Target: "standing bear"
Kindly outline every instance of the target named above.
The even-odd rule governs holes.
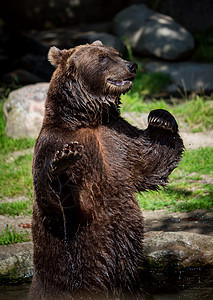
[[[60,50],[55,47],[51,48],[48,55],[50,61],[56,68],[51,80],[46,100],[43,124],[35,146],[33,164],[34,198],[32,229],[34,248],[34,273],[30,295],[32,299],[144,299],[140,278],[140,269],[143,263],[142,241],[144,224],[141,211],[134,194],[145,190],[156,190],[167,183],[168,176],[178,164],[183,150],[183,144],[178,132],[178,126],[173,116],[165,110],[155,110],[150,113],[148,119],[148,127],[144,131],[132,126],[120,116],[120,95],[131,89],[136,73],[137,65],[122,59],[117,51],[110,47],[104,46],[99,40],[91,44],[81,45],[69,50]]]

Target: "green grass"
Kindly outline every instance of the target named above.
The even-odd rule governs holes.
[[[183,158],[184,159],[180,162],[179,167],[176,172],[178,173],[178,169],[181,170],[185,170],[183,171],[187,173],[185,174],[192,173],[197,173],[200,175],[209,175],[213,176],[213,147],[209,148],[200,148],[192,151],[185,151]]]
[[[183,159],[180,163],[179,167],[174,171],[170,177],[170,184],[166,188],[161,190],[158,192],[152,192],[152,191],[140,194],[137,194],[137,198],[142,209],[147,210],[155,210],[165,208],[174,211],[189,211],[197,209],[204,209],[213,210],[213,184],[212,186],[213,178],[213,148],[202,148],[197,150],[186,151],[184,154]]]
[[[32,154],[28,154],[26,155],[17,157],[14,161],[10,162],[7,161],[5,156],[4,155],[0,155],[0,164],[2,172],[1,171],[0,178],[0,187],[1,195],[7,196],[8,197],[12,197],[24,195],[29,198],[32,199],[32,187],[33,189],[32,180],[31,170],[32,158]]]
[[[32,213],[32,202],[31,200],[25,201],[21,201],[21,200],[19,201],[15,201],[10,203],[6,202],[4,202],[0,203],[0,215],[16,216],[21,215],[31,215]]]
[[[31,208],[33,197],[33,187],[31,170],[32,158],[32,154],[29,154],[17,157],[16,159],[11,162],[6,161],[7,156],[0,154],[0,166],[2,171],[0,174],[0,198],[7,197],[16,197],[24,195],[30,200],[26,201],[15,201],[11,203],[6,202],[4,203],[0,203],[0,214],[5,215],[25,215],[33,213]]]
[[[134,84],[132,90],[128,93],[133,94],[138,91],[139,95],[139,96],[144,95],[153,95],[162,91],[165,87],[171,83],[171,80],[169,74],[164,74],[160,72],[151,73],[147,72],[143,73],[139,71],[134,81]]]
[[[151,101],[146,101],[144,95],[140,96],[138,92],[134,92],[133,94],[128,93],[124,95],[121,96],[122,105],[121,106],[121,112],[127,112],[125,111],[132,112],[136,112],[140,113],[149,112],[154,109],[159,108],[166,109],[170,109],[170,106],[162,99],[158,100],[154,99]]]
[[[31,169],[32,161],[32,154],[21,155],[16,158],[10,159],[12,152],[28,149],[33,147],[35,140],[33,139],[13,139],[5,135],[5,122],[3,116],[3,100],[0,104],[0,171],[0,198],[7,197],[16,197],[24,195],[30,200],[28,201],[16,201],[12,203],[0,203],[0,214],[9,215],[31,214],[31,209],[33,194],[33,189]]]
[[[172,112],[178,116],[183,117],[184,121],[194,130],[192,131],[202,131],[206,129],[213,129],[213,101],[212,97],[206,99],[202,97],[198,96],[196,96],[192,98],[192,99],[184,101],[183,103],[176,106],[171,109]]]
[[[27,231],[23,231],[19,232],[15,229],[13,229],[11,225],[10,228],[7,224],[6,228],[1,230],[0,235],[0,245],[5,245],[9,244],[20,243],[24,242],[29,241],[31,240],[30,235]]]

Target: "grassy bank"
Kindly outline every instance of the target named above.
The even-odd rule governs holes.
[[[10,226],[6,225],[5,229],[0,230],[0,245],[4,245],[18,243],[26,242],[31,240],[31,237],[29,232],[25,231],[20,232]]]
[[[213,148],[201,148],[185,152],[178,168],[170,175],[170,182],[168,186],[158,192],[148,192],[137,195],[141,208],[147,210],[155,210],[165,208],[174,211],[189,211],[197,209],[203,209],[212,210],[213,208]]]
[[[3,102],[0,102],[0,170],[1,168],[0,177],[0,215],[9,215],[14,216],[22,214],[31,214],[32,196],[32,179],[31,170],[32,154],[27,154],[19,155],[18,151],[22,151],[33,147],[35,141],[32,139],[12,139],[5,135],[5,122],[3,116]],[[15,198],[24,195],[29,200],[25,201],[3,202],[4,197]]]

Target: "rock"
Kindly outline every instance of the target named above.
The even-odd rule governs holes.
[[[180,269],[180,270],[197,267],[213,267],[213,237],[194,233],[182,232],[158,232],[152,231],[145,234],[144,243],[144,258],[145,262],[144,267],[144,271],[148,272],[150,269],[156,271],[171,268],[174,270]],[[33,275],[33,265],[32,261],[33,255],[33,249],[32,242],[25,242],[25,243],[2,246],[0,246],[0,285],[4,284],[13,283],[20,281],[27,281]]]
[[[190,62],[180,62],[176,63],[162,62],[153,61],[155,62],[150,62],[145,65],[145,69],[150,72],[161,72],[165,74],[169,74],[173,83],[167,87],[167,92],[171,93],[182,92],[200,92],[211,93],[213,90],[213,64],[202,63]]]
[[[194,45],[194,40],[191,34],[179,24],[174,21],[171,17],[155,12],[147,8],[147,6],[142,4],[143,5],[133,5],[123,10],[117,14],[113,21],[113,32],[120,37],[125,37],[128,41],[134,52],[135,52],[141,55],[147,55],[155,56],[162,59],[169,60],[176,60],[182,58],[192,52]]]
[[[119,38],[110,34],[104,35],[109,31],[111,23],[109,22],[103,22],[99,23],[75,26],[63,28],[59,28],[40,31],[30,31],[29,34],[30,38],[34,40],[37,44],[41,44],[45,48],[49,49],[51,46],[55,46],[61,49],[68,49],[76,46],[85,42],[88,42],[92,40],[94,35],[95,39],[102,37],[106,41],[116,44],[113,40],[116,39],[120,42]]]
[[[76,40],[77,44],[82,44],[95,42],[93,41],[97,40],[101,40],[104,45],[110,46],[114,48],[119,52],[123,54],[125,52],[126,48],[126,47],[120,38],[111,34],[102,32],[98,33],[94,32],[92,33],[83,34]]]
[[[6,121],[6,134],[13,138],[22,138],[27,137],[36,138],[40,130],[43,118],[44,108],[44,104],[49,84],[47,83],[37,83],[37,84],[25,86],[10,93],[8,98],[5,103],[3,108],[4,114]]]
[[[53,73],[55,69],[49,62],[47,58],[48,52],[48,51],[44,54],[46,55],[41,55],[27,54],[20,59],[19,64],[19,65],[27,71],[33,74],[35,75],[33,76],[40,78],[40,80],[34,81],[34,83],[44,81],[50,81],[52,74]]]
[[[5,27],[1,28],[0,26],[0,81],[8,84],[12,83],[11,87],[16,83],[24,85],[27,84],[44,81],[49,81],[51,76],[54,69],[48,61],[47,59],[47,55],[49,48],[32,38],[31,34],[22,33],[15,31],[13,31]],[[15,46],[15,52],[14,49],[14,44]]]
[[[8,26],[12,28],[25,30],[30,28],[33,29],[52,28],[69,26],[75,24],[95,22],[99,22],[109,20],[121,9],[126,5],[125,1],[121,0],[111,2],[103,0],[62,0],[64,1],[51,0],[35,1],[19,0],[19,4],[14,0],[7,0],[1,6],[1,17]]]
[[[167,0],[162,1],[148,0],[143,0],[139,2],[145,3],[154,9],[162,13],[170,16],[192,33],[202,32],[209,28],[213,28],[213,4],[212,0],[207,0],[203,1],[197,0],[186,0],[188,1],[182,0],[175,1]]]
[[[25,70],[19,69],[12,71],[8,73],[3,76],[3,80],[7,83],[14,83],[14,82],[18,84],[30,84],[40,82],[42,81],[41,78],[40,78],[34,74],[31,73]]]
[[[208,236],[195,233],[183,232],[165,232],[153,231],[145,234],[144,247],[144,252],[145,258],[150,266],[150,267],[155,268],[159,268],[164,269],[170,267],[182,269],[192,267],[190,268],[199,267],[208,267],[213,266],[213,237]]]
[[[26,243],[14,244],[10,245],[0,246],[0,285],[21,282],[26,282],[33,274],[33,247],[32,242],[24,242]]]

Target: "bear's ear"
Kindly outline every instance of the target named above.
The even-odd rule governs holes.
[[[51,47],[48,53],[48,59],[53,66],[57,67],[62,61],[64,54],[68,52],[68,50],[61,50],[54,46],[52,47]]]
[[[93,42],[92,45],[103,46],[102,42],[99,40],[97,40]]]

